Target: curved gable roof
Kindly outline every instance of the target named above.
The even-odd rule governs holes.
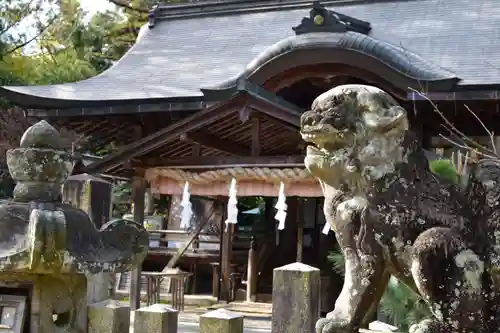
[[[205,91],[225,89],[235,86],[240,79],[254,77],[263,67],[272,66],[292,53],[299,51],[311,51],[306,54],[302,52],[303,61],[302,65],[309,64],[312,58],[316,64],[327,63],[341,63],[355,67],[359,67],[375,73],[382,77],[390,73],[396,80],[395,84],[404,91],[410,86],[417,88],[424,86],[433,90],[450,90],[460,79],[453,73],[427,61],[417,54],[403,48],[357,32],[348,31],[344,33],[314,32],[290,37],[280,41],[267,49],[253,60],[240,75],[212,87],[203,87]],[[295,67],[297,63],[289,62],[289,64],[281,64],[277,69],[282,71],[284,66]],[[379,68],[378,64],[382,64],[384,68]]]
[[[154,28],[146,29],[137,43],[115,66],[98,76],[80,82],[48,86],[4,87],[2,93],[20,104],[26,104],[27,95],[40,97],[35,102],[42,107],[51,107],[54,103],[81,104],[103,101],[111,103],[130,103],[139,101],[193,98],[198,99],[204,98],[199,87],[213,87],[244,72],[249,63],[272,45],[294,35],[292,27],[297,26],[310,9],[310,1],[293,7],[265,8],[248,12],[235,11],[231,14],[218,13],[202,16],[177,14],[158,19]],[[500,84],[500,58],[496,57],[500,49],[500,0],[481,0],[357,1],[349,1],[322,1],[328,8],[371,23],[370,38],[386,43],[384,48],[400,47],[418,57],[417,62],[424,59],[439,71],[447,70],[462,79],[459,85]]]

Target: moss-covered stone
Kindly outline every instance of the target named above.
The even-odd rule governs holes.
[[[319,316],[320,294],[320,270],[316,268],[300,263],[294,263],[274,269],[273,282],[273,300],[272,333],[284,333],[299,332],[310,333],[314,332],[315,324]]]
[[[34,333],[78,333],[87,332],[87,275],[92,282],[95,274],[104,272],[115,273],[134,269],[140,265],[148,250],[148,233],[141,225],[123,220],[115,220],[106,223],[101,229],[97,230],[88,215],[82,210],[61,202],[61,186],[71,172],[72,164],[71,157],[62,150],[57,131],[45,122],[40,122],[25,133],[20,148],[8,150],[7,161],[11,175],[17,182],[13,200],[0,202],[0,286],[24,289],[25,299],[31,303],[20,306],[28,310],[24,314],[29,316],[30,327],[25,330]],[[128,311],[122,307],[108,305],[90,309],[91,328],[100,328],[95,333],[128,332]],[[174,330],[166,330],[157,332],[176,332],[176,321]],[[155,332],[145,328],[143,332]]]
[[[244,319],[243,315],[236,313],[223,309],[219,309],[200,316],[200,333],[243,333],[244,325]]]
[[[178,321],[178,312],[165,304],[156,304],[139,309],[133,312],[132,321],[133,333],[143,333],[147,332],[162,333],[177,333]]]
[[[124,303],[114,300],[107,300],[105,301],[89,305],[88,310],[88,333],[121,333],[128,332],[130,323],[130,307]]]
[[[62,148],[63,143],[58,131],[46,121],[42,120],[28,128],[24,133],[20,141],[20,148],[43,148],[54,149],[58,150]]]

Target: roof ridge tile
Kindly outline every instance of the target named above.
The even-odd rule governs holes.
[[[154,27],[157,20],[171,20],[185,18],[190,18],[225,15],[282,10],[287,10],[305,8],[311,8],[313,4],[313,0],[211,0],[209,1],[197,1],[181,4],[159,4],[154,6],[151,10],[149,15],[150,21],[150,27]],[[364,4],[372,4],[376,2],[400,2],[405,0],[325,0],[319,2],[324,6],[333,5],[338,6]]]

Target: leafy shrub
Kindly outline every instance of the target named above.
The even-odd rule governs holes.
[[[442,179],[450,183],[455,184],[459,184],[459,178],[457,174],[457,171],[452,161],[447,159],[442,159],[440,160],[434,160],[429,162],[429,166],[431,171],[437,175]]]

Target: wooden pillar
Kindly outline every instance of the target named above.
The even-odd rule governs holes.
[[[303,219],[304,215],[304,202],[303,198],[297,198],[297,217],[296,215],[297,221],[297,257],[296,261],[302,263],[303,259],[303,239],[304,231],[303,227],[304,223]]]
[[[132,199],[134,207],[133,214],[135,222],[144,225],[144,220],[145,198],[146,181],[142,175],[135,175],[132,180]],[[141,291],[141,275],[142,267],[139,267],[131,272],[130,295],[130,307],[131,311],[136,310],[140,307]]]
[[[232,242],[234,231],[234,225],[230,223],[225,232],[224,232],[222,245],[221,258],[221,277],[220,300],[222,301],[229,302],[230,300],[231,285],[230,280],[231,269],[232,247]],[[225,231],[225,217],[222,222],[222,227]]]
[[[255,238],[252,237],[248,256],[247,273],[247,283],[246,302],[256,302],[257,286],[257,276],[258,278],[257,269],[257,254]]]

